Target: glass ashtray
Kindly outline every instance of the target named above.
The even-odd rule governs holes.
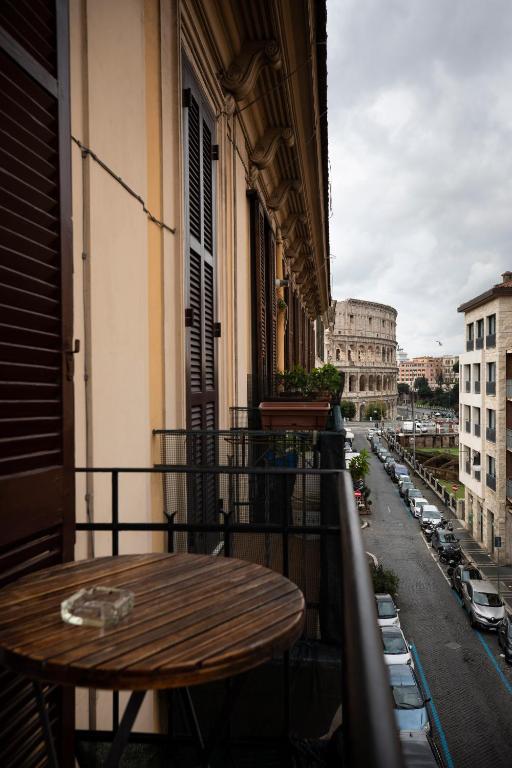
[[[61,616],[64,621],[70,624],[76,625],[102,627],[113,627],[122,619],[129,614],[134,605],[134,594],[128,590],[102,586],[95,586],[90,588],[84,588],[75,593],[61,603]]]

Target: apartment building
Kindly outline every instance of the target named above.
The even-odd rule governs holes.
[[[430,387],[434,388],[438,386],[439,377],[443,372],[443,367],[442,358],[425,356],[421,356],[399,362],[398,373],[398,383],[406,383],[412,388],[416,379],[422,377],[426,378]]]
[[[465,333],[465,351],[460,357],[460,453],[459,477],[465,488],[464,523],[494,558],[496,557],[496,536],[501,538],[500,562],[508,564],[512,563],[512,271],[502,274],[502,281],[480,295],[461,305],[457,311],[464,313]]]
[[[441,356],[442,366],[443,386],[450,387],[459,382],[459,373],[457,369],[454,370],[454,366],[458,366],[459,362],[459,356],[445,355]]]

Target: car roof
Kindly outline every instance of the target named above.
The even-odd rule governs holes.
[[[396,686],[401,685],[406,685],[417,684],[415,677],[410,665],[406,664],[396,664],[388,666],[388,671],[391,684]]]
[[[426,499],[423,497],[415,497],[414,503],[419,503],[424,502],[428,503],[427,499]]]
[[[393,600],[392,596],[388,593],[376,593],[375,596],[376,600],[381,599],[381,600],[386,599]]]
[[[403,635],[401,628],[395,625],[393,626],[381,626],[380,628],[382,633],[385,634],[390,634]]]
[[[439,512],[439,511],[437,507],[438,506],[428,503],[424,505],[423,512],[430,512],[435,511]]]
[[[498,594],[497,588],[489,581],[485,580],[475,580],[471,579],[466,582],[475,587],[476,590],[480,592],[495,594]]]

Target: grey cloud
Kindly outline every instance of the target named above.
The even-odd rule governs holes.
[[[333,296],[366,298],[391,304],[398,309],[398,341],[411,355],[440,352],[433,339],[444,339],[443,351],[456,354],[462,347],[462,320],[455,307],[499,281],[499,273],[512,266],[512,152],[512,104],[508,95],[512,72],[512,4],[506,0],[330,0],[328,5],[329,61],[329,119],[333,206],[330,247],[336,258],[333,263]]]

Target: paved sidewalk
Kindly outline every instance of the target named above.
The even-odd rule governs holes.
[[[470,532],[445,503],[432,489],[411,466],[411,477],[415,486],[424,493],[426,498],[442,510],[444,516],[452,522],[459,538],[462,550],[466,559],[477,566],[484,576],[498,587],[499,581],[499,592],[506,604],[508,611],[512,614],[512,566],[497,565],[497,556],[498,550],[496,550],[496,561],[492,559],[485,549],[476,541]]]

